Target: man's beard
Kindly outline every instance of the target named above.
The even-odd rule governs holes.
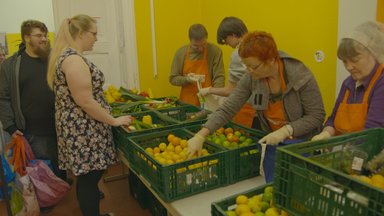
[[[33,52],[34,53],[42,59],[45,60],[47,59],[50,53],[51,49],[49,41],[47,41],[45,46],[44,46],[40,44],[34,44],[30,42],[29,44]]]

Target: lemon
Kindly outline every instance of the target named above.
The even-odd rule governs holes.
[[[273,196],[274,195],[270,192],[265,192],[262,197],[262,201],[270,202],[272,200]]]
[[[159,148],[161,151],[165,151],[167,147],[167,144],[163,142],[164,143],[160,143],[159,145]]]
[[[246,204],[248,203],[248,197],[244,195],[240,195],[236,197],[236,203],[237,205]]]
[[[279,210],[276,208],[270,208],[265,211],[265,216],[280,216]]]
[[[236,214],[238,215],[242,215],[242,214],[247,212],[251,212],[251,211],[250,207],[246,204],[241,204],[237,206],[235,210]]]

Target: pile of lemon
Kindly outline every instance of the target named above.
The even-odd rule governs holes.
[[[153,157],[157,162],[163,165],[170,165],[176,163],[182,162],[188,159],[189,154],[188,151],[188,144],[187,140],[174,135],[175,134],[168,134],[167,139],[168,143],[164,142],[163,142],[159,144],[155,147],[153,148],[149,147],[145,148],[146,153]],[[207,149],[203,148],[201,151],[201,156],[209,155],[209,153]],[[204,164],[197,164],[195,165],[190,165],[193,166],[201,166]],[[191,158],[196,158],[197,156],[195,155]],[[188,167],[191,168],[196,168],[194,167]]]
[[[236,197],[236,207],[234,210],[226,211],[226,216],[288,216],[288,213],[275,207],[273,203],[273,186],[269,186],[264,189],[264,194],[255,195],[251,197],[244,195],[240,195]]]
[[[362,181],[372,185],[381,189],[384,189],[384,176],[383,176],[379,174],[375,174],[370,177],[369,177],[362,175],[350,175]]]
[[[110,104],[117,101],[122,101],[122,97],[121,97],[122,95],[120,91],[119,92],[118,88],[112,85],[108,86],[108,87],[106,91],[104,91],[104,95],[108,103]]]

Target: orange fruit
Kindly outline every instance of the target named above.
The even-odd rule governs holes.
[[[229,127],[224,130],[225,134],[233,133],[234,132],[232,128],[230,127]]]
[[[173,134],[169,134],[167,137],[168,142],[172,142],[172,140],[173,140],[175,136]]]
[[[175,137],[171,140],[173,141],[169,141],[173,143],[172,144],[176,146],[179,145],[180,145],[181,139],[177,137]]]
[[[224,134],[225,129],[222,127],[218,129],[217,132],[221,134]]]

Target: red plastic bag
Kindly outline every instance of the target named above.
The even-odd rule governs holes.
[[[70,187],[67,183],[55,175],[47,165],[41,160],[37,160],[35,164],[31,165],[26,168],[28,174],[34,187],[40,207],[49,207],[54,205],[58,203],[66,194],[69,191]]]

